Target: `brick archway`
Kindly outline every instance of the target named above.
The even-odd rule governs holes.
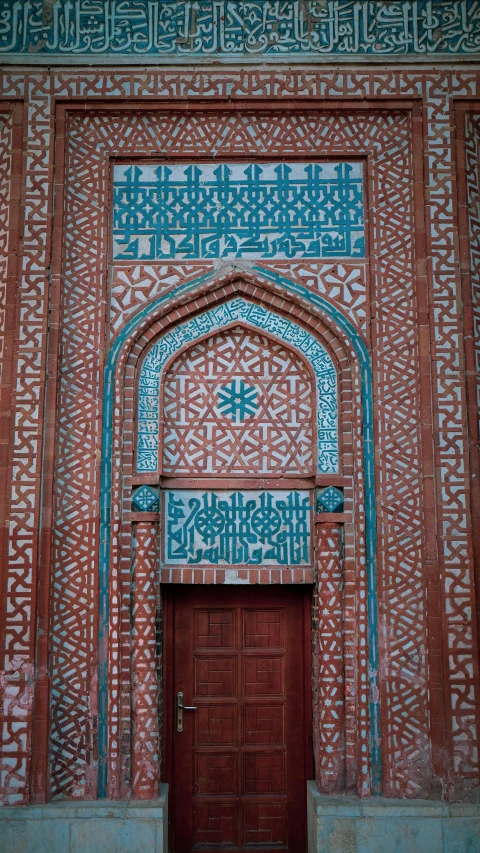
[[[121,796],[125,789],[119,771],[122,761],[117,744],[131,738],[134,760],[133,783],[135,796],[151,796],[151,773],[142,771],[142,757],[148,723],[139,724],[144,733],[137,739],[128,719],[118,725],[121,703],[131,702],[131,677],[116,678],[116,673],[127,672],[122,663],[122,634],[127,628],[122,612],[130,595],[132,524],[141,561],[148,577],[146,584],[151,593],[138,605],[154,613],[155,603],[152,594],[157,539],[152,527],[159,519],[130,512],[132,482],[138,486],[146,482],[145,475],[134,475],[133,452],[135,428],[135,392],[139,367],[145,354],[162,335],[189,317],[201,316],[202,312],[240,294],[259,306],[263,305],[278,316],[294,320],[300,328],[317,338],[329,353],[338,375],[340,419],[347,428],[341,430],[342,466],[346,511],[342,518],[345,523],[345,594],[350,604],[347,618],[336,602],[335,618],[344,622],[345,646],[357,660],[356,671],[346,663],[345,677],[353,699],[345,707],[345,727],[343,710],[337,717],[344,734],[337,742],[342,753],[341,762],[335,755],[333,763],[341,766],[341,780],[328,761],[322,765],[321,754],[328,755],[327,742],[321,745],[318,736],[316,747],[318,775],[324,774],[326,787],[338,789],[339,785],[364,791],[370,789],[370,767],[357,760],[359,738],[369,741],[370,727],[360,729],[361,708],[368,707],[370,697],[364,683],[359,693],[361,673],[367,673],[368,665],[366,653],[371,648],[372,626],[368,625],[358,597],[368,595],[367,579],[360,567],[365,564],[362,434],[364,400],[362,396],[359,359],[341,326],[345,318],[328,316],[319,302],[307,311],[296,294],[287,292],[288,282],[274,283],[257,273],[230,271],[192,287],[188,299],[183,292],[176,306],[172,293],[165,307],[155,304],[133,321],[120,342],[113,341],[111,363],[115,368],[109,381],[107,365],[106,388],[115,386],[115,397],[111,404],[106,403],[105,412],[112,414],[111,431],[104,434],[113,438],[110,456],[104,445],[104,457],[111,467],[112,480],[111,503],[112,539],[109,548],[109,586],[104,588],[104,596],[109,588],[109,673],[110,696],[103,743],[108,733],[109,773],[108,796]],[[147,692],[156,690],[151,667],[142,653],[143,676],[134,676],[137,686],[146,676]],[[330,550],[340,559],[340,527],[334,525]],[[314,700],[318,716],[328,706],[320,688]],[[325,526],[318,550],[324,560],[329,531]],[[100,710],[107,708],[106,684],[100,684]],[[338,685],[326,679],[323,687],[335,697]],[[133,708],[142,706],[141,697],[135,696]],[[143,702],[146,719],[151,701]],[[100,626],[101,642],[108,633]],[[154,725],[150,732],[154,740],[158,737]],[[321,487],[323,482],[318,478],[311,483]],[[322,630],[331,630],[331,619],[328,627],[325,621]],[[355,500],[353,494],[353,480],[357,483]],[[150,643],[153,650],[153,634],[150,630]],[[342,650],[341,670],[343,674],[344,658]],[[106,767],[107,751],[105,747],[104,758]],[[123,481],[123,492],[118,489]]]

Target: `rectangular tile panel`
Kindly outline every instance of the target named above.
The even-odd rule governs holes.
[[[163,564],[167,566],[188,565],[209,565],[216,566],[251,565],[274,566],[311,564],[311,538],[312,508],[311,493],[306,490],[297,491],[281,490],[268,492],[258,490],[238,491],[168,490],[163,493],[164,521]]]
[[[364,225],[363,168],[360,162],[325,162],[246,163],[118,165],[114,166],[113,254],[117,260],[137,260],[223,258],[308,258],[365,256]]]

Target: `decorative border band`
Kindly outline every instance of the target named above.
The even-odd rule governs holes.
[[[95,65],[127,58],[132,64],[211,61],[277,61],[283,57],[305,61],[344,60],[395,57],[472,57],[480,52],[480,7],[477,0],[403,0],[388,3],[383,0],[211,0],[111,0],[56,0],[47,4],[39,0],[0,0],[0,53],[11,61],[32,64],[44,62],[60,64],[90,62],[94,59]]]

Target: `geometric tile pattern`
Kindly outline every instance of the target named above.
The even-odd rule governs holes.
[[[0,804],[21,802],[24,798],[24,787],[27,770],[28,721],[24,718],[31,690],[26,690],[25,674],[15,661],[15,653],[20,650],[16,643],[16,636],[11,632],[14,622],[22,632],[28,633],[28,605],[23,612],[14,606],[10,596],[2,595],[0,599]],[[0,114],[0,388],[8,389],[8,379],[4,376],[8,317],[7,312],[7,278],[9,270],[9,236],[12,169],[12,116],[10,112]],[[2,488],[0,495],[0,515],[2,530],[4,530],[5,492]],[[3,466],[7,463],[6,455],[2,446]],[[1,564],[5,551],[3,542],[1,546]],[[0,581],[4,572],[0,568]],[[10,624],[7,628],[7,618]],[[32,672],[30,667],[30,680]]]
[[[364,256],[364,232],[363,171],[361,163],[286,163],[244,164],[214,164],[115,166],[113,190],[113,257],[119,260],[144,260],[216,258],[272,258]]]
[[[343,311],[358,328],[365,334],[367,326],[366,318],[367,304],[367,264],[359,265],[346,260],[341,263],[331,263],[307,261],[298,262],[292,261],[279,262],[273,259],[264,265],[269,269],[310,288],[329,300]],[[121,274],[120,268],[117,274],[119,278]],[[258,266],[262,266],[264,262],[260,262]]]
[[[5,323],[6,318],[7,274],[10,198],[11,166],[12,122],[10,113],[0,114],[0,383],[2,378],[4,349]]]
[[[316,512],[342,512],[344,500],[343,492],[344,491],[331,486],[322,490],[317,490],[317,499]]]
[[[468,397],[467,395],[469,428],[471,492],[470,502],[473,533],[473,544],[476,597],[476,621],[480,655],[480,484],[480,445],[479,441],[480,431],[480,112],[477,107],[474,111],[465,112],[465,150],[466,194],[470,251],[470,279],[467,283],[469,294],[463,293],[465,349]],[[468,308],[471,296],[471,309]]]
[[[62,351],[57,452],[56,522],[60,537],[53,588],[52,632],[56,682],[52,726],[53,785],[57,792],[82,796],[94,780],[95,766],[91,754],[95,689],[88,679],[96,653],[95,631],[82,637],[67,661],[64,637],[96,617],[96,526],[93,520],[98,493],[98,436],[103,266],[106,250],[103,212],[108,191],[108,155],[148,157],[180,153],[192,161],[198,155],[249,158],[264,151],[270,157],[326,155],[332,158],[371,155],[368,184],[375,311],[367,306],[368,326],[375,332],[376,412],[379,482],[379,597],[386,604],[383,654],[390,665],[382,680],[385,794],[415,796],[427,787],[430,748],[448,756],[451,778],[477,774],[473,710],[475,698],[473,642],[469,634],[472,582],[462,435],[464,417],[461,346],[452,148],[453,98],[475,97],[477,76],[473,70],[375,69],[359,72],[336,69],[183,71],[176,69],[98,71],[92,68],[82,72],[2,72],[3,92],[9,97],[22,97],[25,80],[28,107],[23,277],[19,295],[21,326],[18,335],[15,455],[9,574],[13,582],[9,648],[23,661],[32,660],[32,621],[37,559],[39,478],[43,428],[39,414],[44,368],[40,354],[45,352],[52,147],[52,97],[115,100],[140,97],[152,103],[159,99],[250,99],[251,103],[280,102],[285,98],[324,99],[326,105],[348,98],[357,100],[423,98],[425,106],[428,195],[428,256],[432,259],[428,279],[432,287],[431,332],[436,334],[434,403],[437,411],[438,517],[429,509],[429,518],[441,526],[442,567],[440,571],[423,521],[418,433],[420,392],[415,358],[418,320],[426,317],[421,287],[417,289],[412,244],[411,148],[412,124],[404,111],[354,112],[351,100],[348,113],[294,118],[283,113],[250,137],[242,115],[199,122],[184,114],[173,122],[158,112],[154,123],[137,114],[85,112],[71,121],[68,153]],[[9,734],[17,756],[13,797],[28,797],[28,752],[32,674],[24,665],[26,691]],[[430,601],[436,577],[445,579],[438,607],[449,652],[443,692],[427,691],[426,668],[427,640],[431,651],[431,672],[441,654],[440,631],[426,630],[428,582]],[[204,273],[207,263],[164,266],[153,276],[157,290]],[[130,302],[126,290],[112,295],[112,317],[135,310],[135,300],[149,299],[148,285],[139,285]],[[313,262],[292,263],[292,276],[318,292],[323,283]],[[131,727],[124,691],[120,711],[112,700],[109,714],[120,737]],[[443,697],[452,697],[446,721],[447,746],[427,721],[428,704],[433,722],[441,718]],[[127,595],[112,591],[112,621],[128,612]],[[68,603],[73,590],[62,582],[68,567],[81,593],[74,612]],[[333,286],[331,299],[347,312],[351,309]],[[57,756],[64,749],[68,758],[59,766]],[[118,677],[129,671],[128,654]],[[111,535],[114,544],[119,530],[115,520]],[[460,4],[452,4],[454,21]]]
[[[314,381],[304,363],[291,351],[257,333],[239,326],[211,337],[185,351],[168,369],[164,383],[163,434],[163,475],[175,476],[190,474],[256,474],[280,476],[285,473],[311,475],[315,470],[314,448],[315,400]]]
[[[154,299],[166,290],[188,280],[198,278],[212,270],[212,261],[180,264],[162,263],[143,264],[139,263],[114,265],[110,300],[110,323],[113,331],[118,331],[122,326],[143,304]],[[336,262],[317,262],[307,259],[300,262],[288,261],[278,262],[273,259],[265,265],[270,269],[313,289],[341,307],[355,325],[365,331],[366,325],[366,282],[367,262],[355,263],[350,261]]]
[[[342,596],[343,584],[343,553],[342,528],[339,524],[320,523],[317,527],[317,581],[313,599],[312,666],[313,719],[315,738],[315,777],[321,793],[330,794],[344,790],[345,773],[344,691],[343,606]]]
[[[132,497],[132,510],[134,511],[155,512],[159,510],[159,497],[158,490],[145,485],[133,490]]]
[[[435,344],[439,407],[439,461],[442,467],[441,516],[444,533],[443,548],[444,580],[447,611],[445,630],[448,647],[448,671],[453,760],[451,790],[455,797],[468,796],[469,789],[476,790],[479,782],[479,719],[480,687],[478,679],[478,653],[477,636],[471,618],[474,607],[474,566],[472,558],[472,533],[470,525],[469,477],[473,475],[471,499],[474,531],[476,522],[478,495],[478,430],[480,423],[480,194],[479,174],[480,154],[480,118],[478,111],[465,114],[465,143],[471,300],[464,297],[464,305],[456,293],[460,293],[459,271],[452,255],[456,247],[453,228],[455,220],[447,204],[447,190],[454,193],[456,175],[447,173],[448,158],[438,149],[438,158],[431,167],[445,174],[442,184],[444,191],[436,200],[435,217],[431,228],[433,252],[447,246],[451,253],[443,265],[435,267],[434,302],[439,322],[436,330]],[[472,345],[476,379],[477,423],[469,423],[469,436],[465,429],[467,402],[465,383],[465,369],[462,334],[467,348]],[[431,131],[445,146],[453,145],[452,129],[437,118],[431,125]],[[475,419],[475,405],[472,399],[469,406],[469,418]]]
[[[229,491],[203,492],[195,490],[168,490],[163,493],[165,508],[163,531],[163,565],[170,565],[302,565],[310,564],[311,501],[309,492],[267,491],[233,492]]]
[[[157,614],[157,601],[156,586],[158,560],[157,545],[157,526],[149,522],[137,522],[134,529],[132,570],[133,582],[132,621],[132,669],[134,674],[132,695],[133,727],[132,760],[132,788],[134,796],[144,799],[152,799],[158,796],[158,787],[160,778],[158,703],[157,640],[156,636]]]
[[[102,63],[102,56],[127,56],[137,64],[153,58],[158,62],[172,57],[193,61],[214,55],[218,62],[224,56],[241,61],[256,58],[258,62],[272,57],[301,58],[305,61],[332,55],[349,59],[353,56],[407,54],[425,57],[425,52],[456,54],[477,52],[480,40],[480,18],[475,0],[419,0],[415,3],[399,0],[389,9],[382,0],[373,0],[360,6],[353,0],[345,0],[339,5],[331,0],[325,3],[308,0],[299,8],[294,4],[267,3],[263,0],[230,0],[226,3],[206,0],[192,7],[176,0],[162,0],[160,6],[139,0],[115,10],[110,20],[108,0],[77,0],[75,15],[69,0],[57,0],[48,19],[42,16],[42,0],[32,0],[21,15],[15,3],[3,0],[1,4],[3,24],[0,52],[21,54],[29,51],[44,57],[46,63],[53,55],[66,65],[79,56],[93,56],[97,63]]]
[[[183,368],[184,358],[178,366],[179,378],[174,381],[173,366],[165,382],[165,449],[163,462],[165,473],[218,473],[226,462],[225,472],[248,472],[250,453],[256,473],[273,473],[277,464],[280,471],[294,471],[295,461],[299,463],[301,472],[312,471],[312,383],[302,362],[295,369],[295,375],[303,375],[295,390],[273,386],[282,358],[290,363],[297,360],[281,347],[275,352],[265,338],[239,331],[240,339],[225,337],[221,345],[232,358],[231,367],[226,374],[220,350],[212,360],[212,345],[197,345],[192,354],[190,367]],[[298,349],[309,360],[315,375],[318,404],[317,413],[317,470],[325,473],[338,471],[337,382],[335,367],[327,351],[309,332],[292,322],[241,298],[237,298],[178,325],[168,332],[149,350],[142,363],[138,388],[137,472],[157,472],[159,463],[160,383],[162,370],[171,355],[187,343],[238,320],[242,320],[257,329],[264,330]],[[248,353],[239,375],[249,377],[249,384],[257,390],[258,409],[254,416],[236,424],[219,407],[219,392],[238,376],[244,342],[248,344]],[[258,375],[260,349],[269,349],[268,360],[270,364],[276,361],[276,369],[261,382]],[[199,376],[211,370],[214,381],[203,389],[195,379],[183,386],[189,374],[198,370]],[[273,443],[268,453],[259,449],[259,440],[265,423]],[[236,439],[240,439],[240,457],[235,463],[232,454]],[[173,399],[181,386],[180,399],[186,405],[177,406]],[[211,432],[215,425],[215,452]],[[285,410],[287,393],[292,401]],[[198,417],[206,422],[199,428]],[[205,353],[210,359],[203,367]],[[279,407],[285,408],[279,420]],[[297,410],[300,427],[296,426]],[[297,455],[293,456],[298,441]],[[219,342],[213,339],[213,347]]]
[[[13,429],[9,439],[13,479],[9,484],[8,559],[5,582],[6,608],[4,664],[7,675],[7,691],[4,697],[7,745],[3,750],[4,781],[8,803],[28,802],[34,694],[34,671],[36,602],[42,460],[43,414],[48,313],[46,304],[48,280],[49,226],[50,221],[52,136],[51,89],[48,73],[39,72],[31,77],[25,90],[29,103],[24,132],[29,143],[23,157],[23,178],[24,182],[20,228],[21,246],[15,300],[17,319],[13,357],[13,388],[8,407],[12,414]],[[13,75],[3,90],[8,97],[21,97],[21,88]]]

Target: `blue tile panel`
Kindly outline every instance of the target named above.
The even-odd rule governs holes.
[[[316,512],[339,512],[343,511],[343,506],[344,500],[343,489],[338,489],[331,486],[324,489],[317,489],[317,503]]]
[[[48,4],[49,14],[42,13],[45,4],[40,0],[21,1],[0,0],[0,53],[21,54],[60,58],[62,62],[83,57],[93,57],[101,63],[103,55],[128,56],[139,64],[149,59],[184,58],[191,61],[201,57],[240,59],[274,58],[282,55],[312,59],[335,55],[349,60],[357,56],[379,55],[469,54],[478,52],[480,39],[480,9],[476,0],[399,0],[395,2],[356,0],[277,0],[200,0],[193,2],[178,0],[78,0],[60,0]]]
[[[113,213],[113,253],[116,260],[198,259],[363,257],[365,253],[364,224],[363,168],[361,163],[290,163],[221,164],[119,165],[114,166]]]
[[[336,372],[331,357],[314,336],[293,322],[242,298],[238,298],[214,308],[177,326],[161,338],[146,355],[141,367],[138,392],[138,413],[137,456],[136,469],[138,473],[158,472],[159,458],[160,381],[162,371],[166,363],[181,347],[223,327],[235,321],[244,321],[249,325],[267,332],[296,348],[308,359],[315,373],[317,397],[318,470],[323,473],[334,473],[338,471],[338,413]]]
[[[311,564],[310,548],[312,501],[309,491],[217,491],[169,490],[162,493],[164,509],[163,565],[212,565],[230,566],[243,565],[294,566]]]
[[[159,510],[159,488],[144,485],[133,489],[132,498],[132,507],[133,511],[155,512]]]

